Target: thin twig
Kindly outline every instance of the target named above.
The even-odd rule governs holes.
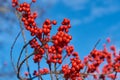
[[[58,71],[54,72],[56,71],[52,71],[46,74],[40,74],[43,75],[47,75],[52,73],[53,74],[63,74],[62,71]],[[27,80],[33,80],[33,79],[38,77],[39,76],[35,76],[30,79]],[[53,80],[52,78],[51,80]]]
[[[40,67],[40,62],[38,62],[38,74],[39,72],[38,80],[43,80],[43,79],[40,72],[39,73]]]
[[[52,71],[51,73],[52,69],[51,68],[52,64],[50,63],[49,62],[48,67],[49,67],[51,80],[53,80]],[[46,51],[47,61],[48,59],[48,51]]]
[[[55,71],[54,69],[55,73],[57,68],[56,67],[56,63],[54,64],[54,67]],[[58,74],[57,73],[55,74],[56,80],[58,80]]]
[[[13,55],[12,57],[13,51],[13,49],[17,40],[20,35],[21,31],[17,34],[17,35],[11,47],[10,54],[10,58],[12,59],[10,59],[15,72],[17,75],[17,71],[13,61]]]
[[[115,80],[117,75],[117,72],[115,72],[115,78],[112,80]]]
[[[99,39],[94,46],[92,50],[92,51],[96,48],[99,43],[100,43],[101,39]]]
[[[39,70],[40,68],[40,63],[38,61],[38,74],[40,74]],[[38,80],[40,80],[40,76],[38,76]]]
[[[24,42],[25,45],[27,42],[26,37],[24,33],[24,28],[22,26],[21,18],[19,18],[20,27],[22,32],[22,35]],[[29,75],[30,79],[31,78],[30,69],[28,62],[28,60],[26,60],[26,64]],[[27,45],[25,48],[25,57],[27,57],[28,56]]]

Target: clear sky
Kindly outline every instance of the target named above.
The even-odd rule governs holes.
[[[102,40],[100,44],[96,47],[98,48],[102,48],[102,45],[107,37],[110,37],[112,41],[111,44],[115,44],[116,45],[118,50],[120,49],[120,0],[37,0],[37,7],[38,6],[45,7],[45,12],[42,18],[43,19],[37,20],[38,24],[40,24],[47,18],[51,19],[52,20],[56,19],[58,23],[56,27],[60,26],[60,24],[64,18],[67,18],[71,20],[72,29],[71,27],[70,32],[70,33],[73,37],[73,39],[70,44],[73,44],[75,48],[76,51],[79,52],[79,55],[82,60],[92,49],[97,40],[100,39]],[[13,29],[14,32],[13,32],[12,36],[8,34],[5,34],[1,33],[0,40],[5,42],[5,46],[0,50],[0,54],[5,54],[0,56],[3,56],[1,57],[0,58],[4,57],[4,60],[9,62],[9,53],[11,45],[16,36],[18,31],[19,31],[19,26],[18,22],[13,26],[15,27],[9,29]],[[17,55],[21,47],[20,45],[22,44],[22,37],[20,37],[18,41],[14,50],[15,50],[14,58]],[[0,20],[1,28],[5,26],[9,26],[9,23],[12,23],[8,21],[8,24],[5,24],[7,20],[5,19],[0,18]],[[10,12],[12,17],[13,16],[15,17],[17,16],[14,16],[12,12]],[[29,32],[26,32],[27,34],[29,37]],[[34,8],[36,5],[34,4],[33,4]],[[32,0],[28,0],[26,1],[30,1]],[[29,40],[29,38],[28,36],[28,40]],[[37,12],[39,12],[38,10]]]

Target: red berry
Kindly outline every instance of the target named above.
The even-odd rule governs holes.
[[[24,76],[28,76],[29,73],[27,72],[23,73],[26,75]]]
[[[54,25],[58,24],[57,23],[56,20],[53,20],[52,23]]]
[[[36,2],[36,0],[32,0],[32,2]]]

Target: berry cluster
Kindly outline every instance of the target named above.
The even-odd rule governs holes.
[[[88,66],[88,73],[92,73],[95,72],[102,62],[104,62],[106,58],[108,64],[110,64],[112,60],[112,59],[111,55],[112,57],[111,52],[110,54],[107,50],[106,52],[106,47],[104,47],[104,50],[100,50],[102,51],[94,49],[90,54],[88,57],[88,61],[92,62],[92,64],[87,64]],[[85,63],[89,63],[87,62],[85,61]]]
[[[62,23],[62,24],[58,29],[58,31],[65,31],[67,34],[69,32],[69,28],[71,28],[70,21],[71,20],[69,20],[66,18],[65,18]]]
[[[64,29],[64,27],[61,29],[60,28],[59,26],[58,31],[56,34],[57,35],[52,36],[52,39],[53,45],[49,47],[48,52],[49,54],[48,59],[50,59],[46,62],[50,63],[53,62],[53,63],[57,63],[61,64],[62,62],[62,52],[65,47],[67,47],[68,44],[72,38],[68,33],[67,34],[68,31],[70,27],[67,27]],[[69,25],[70,26],[70,21],[69,20],[65,18],[62,23],[62,26],[67,26]],[[58,23],[54,20],[52,22],[52,24],[56,25],[54,24]],[[44,23],[49,24],[50,24],[50,21],[48,20]],[[67,31],[66,33],[66,29]]]
[[[114,62],[115,61],[113,66],[115,71],[118,72],[120,72],[120,54],[114,58]]]
[[[62,31],[58,31],[57,34],[52,37],[53,42],[55,46],[58,46],[63,47],[67,45],[70,41],[72,38],[70,35]]]
[[[99,66],[104,62],[105,62],[106,59],[106,64],[103,66],[102,71],[101,73],[104,74],[109,74],[108,77],[112,79],[116,78],[115,77],[115,75],[111,73],[115,71],[116,72],[120,72],[120,67],[119,69],[120,65],[120,53],[118,56],[116,52],[116,47],[114,45],[110,46],[110,50],[112,50],[112,52],[109,52],[107,48],[106,49],[106,45],[105,44],[103,50],[99,50],[95,49],[89,54],[91,55],[88,55],[88,56],[84,58],[84,62],[87,67],[88,67],[87,72],[88,73],[96,73],[94,72],[100,73],[99,70]],[[105,75],[102,75],[99,77],[101,79],[105,79]],[[110,39],[107,39],[108,44],[110,41]],[[95,78],[98,78],[98,77],[95,76],[97,75],[94,75]],[[115,60],[112,59],[113,57],[114,59]]]
[[[82,62],[81,64],[81,60],[78,58],[71,58],[71,61],[72,65],[70,69],[69,65],[66,65],[62,66],[62,70],[64,74],[64,77],[67,79],[65,80],[72,79],[70,80],[82,79],[80,74],[80,70],[83,69],[84,66]]]
[[[69,57],[72,53],[74,49],[74,47],[72,46],[67,46],[66,49],[67,54]],[[75,54],[75,53],[74,52],[74,54]]]
[[[42,69],[41,70],[40,68],[39,73],[43,75],[44,74],[45,74],[49,73],[49,69],[45,68]]]
[[[35,52],[34,57],[33,59],[35,63],[40,61],[41,60],[44,53],[45,52],[43,48],[41,48],[41,47],[37,41],[36,39],[32,39],[30,42],[31,48],[34,48],[34,54]]]
[[[49,73],[49,70],[46,68],[42,68],[44,69],[41,69],[38,71],[35,70],[33,74],[33,75],[37,76],[42,75]]]
[[[15,7],[18,5],[18,0],[12,0],[12,6]]]

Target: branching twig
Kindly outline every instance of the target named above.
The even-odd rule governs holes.
[[[17,77],[20,79],[22,79],[20,75],[20,70],[24,62],[33,55],[35,54],[33,53],[29,55],[20,63],[20,65],[18,66],[18,70]]]
[[[30,41],[23,46],[21,51],[20,52],[19,57],[17,63],[17,67],[18,69],[20,59],[24,50],[26,46],[29,46],[27,45],[31,42]]]

